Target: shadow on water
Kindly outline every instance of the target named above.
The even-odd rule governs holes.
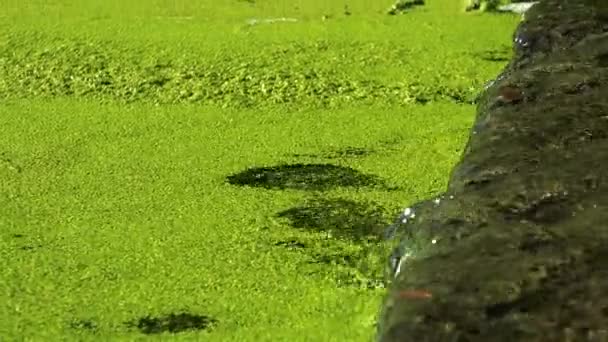
[[[290,155],[293,157],[317,158],[328,159],[343,159],[345,160],[355,158],[364,158],[373,155],[397,150],[397,146],[401,143],[401,138],[391,138],[377,142],[379,147],[375,148],[348,146],[340,148],[330,148],[317,153],[296,153]]]
[[[496,62],[505,63],[511,61],[512,52],[510,47],[505,46],[499,49],[491,49],[476,53],[472,54],[475,58],[479,58],[485,61],[492,62]]]
[[[20,250],[28,251],[37,249],[42,248],[42,245],[40,244],[29,244],[19,247]],[[22,240],[25,236],[25,235],[17,233],[15,233],[11,236],[15,239]]]
[[[129,327],[134,327],[144,334],[159,334],[164,332],[177,333],[185,331],[200,330],[205,330],[214,326],[217,322],[217,320],[206,316],[187,313],[180,313],[176,314],[172,313],[164,316],[156,317],[146,316],[134,321],[126,322],[125,325]]]
[[[227,177],[227,182],[233,185],[259,187],[270,189],[293,189],[304,190],[323,191],[338,187],[350,187],[383,186],[384,182],[379,177],[362,173],[349,167],[340,166],[329,164],[291,164],[266,167],[254,167]]]
[[[324,232],[337,239],[343,239],[353,241],[365,241],[376,240],[381,237],[386,226],[386,221],[383,215],[383,211],[381,207],[369,205],[345,199],[324,199],[320,198],[309,201],[303,205],[280,212],[276,217],[287,218],[290,222],[290,226],[299,229],[308,229],[317,232]]]
[[[275,217],[287,219],[290,227],[302,230],[307,230],[325,235],[306,240],[302,237],[289,238],[282,241],[274,241],[272,245],[308,255],[311,259],[310,264],[333,265],[329,268],[313,266],[306,272],[323,274],[336,280],[339,286],[353,286],[371,288],[377,287],[382,283],[381,264],[386,253],[383,249],[382,237],[388,220],[384,218],[382,207],[371,203],[362,203],[346,199],[325,199],[318,193],[301,205],[277,213]],[[326,164],[310,164],[298,163],[266,167],[253,167],[227,177],[227,183],[234,185],[258,187],[275,190],[293,189],[320,192],[339,187],[348,187],[352,188],[371,187],[387,191],[398,190],[393,186],[387,186],[385,182],[377,176],[362,173],[349,167]],[[324,156],[334,158],[364,156],[370,152],[364,149],[348,148]]]
[[[305,157],[320,158],[331,159],[350,158],[365,157],[375,153],[375,151],[363,148],[353,147],[348,147],[343,149],[330,151],[322,154],[292,154],[292,156],[297,157]]]
[[[339,286],[351,286],[369,288],[375,288],[382,285],[383,275],[381,271],[388,250],[383,240],[384,231],[389,220],[385,215],[385,209],[374,203],[368,203],[358,202],[347,199],[335,199],[313,198],[300,205],[278,213],[276,217],[288,219],[289,225],[293,228],[301,230],[307,230],[326,235],[326,238],[316,238],[302,242],[297,237],[277,242],[273,245],[308,255],[311,259],[309,264],[332,265],[330,269],[317,270],[312,273],[321,273],[334,279]]]

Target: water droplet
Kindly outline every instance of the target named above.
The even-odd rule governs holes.
[[[407,223],[408,219],[413,218],[415,217],[415,213],[413,209],[409,207],[407,207],[400,216],[400,221],[403,223]]]
[[[496,81],[496,79],[492,79],[494,80],[491,80],[485,83],[483,87],[484,89],[485,90],[486,90],[492,86]]]
[[[389,226],[385,229],[384,238],[387,240],[393,239],[395,237],[396,233],[399,228],[400,224],[404,224],[408,223],[408,220],[412,219],[416,216],[415,213],[414,209],[410,207],[406,207],[399,217],[395,223]]]
[[[531,42],[529,35],[525,33],[521,32],[514,37],[514,41],[515,43],[518,47],[525,48],[526,48],[530,46]]]
[[[397,266],[394,273],[394,277],[395,277],[400,273],[401,269],[402,261],[405,259],[401,258],[397,264]]]
[[[393,277],[395,277],[401,272],[401,268],[405,261],[410,257],[411,253],[407,252],[400,257],[396,264],[396,268],[394,269],[394,273]]]

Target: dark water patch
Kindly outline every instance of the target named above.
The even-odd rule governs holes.
[[[227,182],[232,185],[245,186],[260,187],[268,189],[290,189],[323,191],[338,187],[356,187],[381,186],[385,184],[379,177],[372,175],[368,175],[348,167],[329,164],[304,164],[298,163],[267,167],[254,167],[227,177]]]
[[[160,334],[165,332],[176,333],[187,331],[206,330],[213,327],[218,321],[207,316],[182,312],[177,314],[173,313],[167,315],[156,317],[146,316],[133,321],[126,322],[125,325],[132,328],[136,328],[144,334]]]
[[[12,237],[15,238],[20,238],[24,237],[24,235],[22,234],[15,233],[17,234],[13,234]]]
[[[289,219],[290,226],[300,229],[307,229],[318,232],[324,232],[338,239],[345,239],[354,241],[358,241],[379,239],[383,234],[387,221],[383,213],[383,208],[372,203],[362,203],[344,199],[313,199],[301,206],[292,208],[278,213],[277,217]]]

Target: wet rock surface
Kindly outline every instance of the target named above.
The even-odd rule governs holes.
[[[514,57],[504,71],[480,98],[477,117],[461,161],[453,170],[447,192],[438,198],[420,202],[405,211],[387,231],[387,236],[398,244],[388,262],[386,271],[389,288],[378,322],[378,342],[401,341],[604,341],[608,340],[608,246],[608,0],[545,0],[532,7],[514,34]]]

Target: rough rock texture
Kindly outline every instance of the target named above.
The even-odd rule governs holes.
[[[481,97],[476,121],[461,161],[452,173],[447,192],[439,198],[418,203],[403,214],[388,232],[399,244],[388,263],[389,276],[398,273],[391,281],[378,323],[378,340],[383,342],[402,341],[608,341],[608,0],[543,0],[532,8],[514,34],[514,57],[505,70]]]

